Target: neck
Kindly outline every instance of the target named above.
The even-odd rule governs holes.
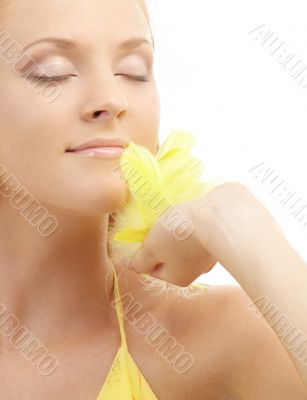
[[[73,335],[77,332],[80,339],[105,329],[114,317],[114,309],[110,304],[113,294],[113,266],[107,254],[107,242],[108,214],[97,217],[85,217],[54,214],[58,222],[58,227],[51,235],[46,237],[39,234],[37,230],[11,207],[5,210],[0,210],[0,232],[1,236],[0,247],[0,310],[6,309],[0,318],[0,325],[5,317],[11,314],[35,336],[46,345],[48,340],[63,342],[66,336],[71,339]],[[10,343],[0,336],[0,343],[5,346],[10,347]]]

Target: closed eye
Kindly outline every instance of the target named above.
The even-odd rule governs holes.
[[[31,79],[42,82],[56,82],[68,80],[70,78],[77,75],[64,75],[62,76],[50,76],[52,77],[46,76],[29,76]],[[126,74],[118,74],[116,75],[121,75],[132,81],[147,82],[149,81],[147,76],[138,75]]]
[[[117,75],[122,75],[126,77],[131,80],[144,82],[148,82],[149,81],[147,76],[134,75],[130,74],[119,74]]]
[[[45,82],[55,82],[67,80],[72,77],[77,75],[65,75],[63,76],[29,76],[28,78],[36,81]]]

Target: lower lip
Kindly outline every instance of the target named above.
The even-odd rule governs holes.
[[[83,155],[84,157],[108,159],[114,159],[119,158],[123,155],[124,151],[125,150],[121,147],[98,147],[94,148],[89,148],[77,151],[75,151],[69,152],[73,154]]]

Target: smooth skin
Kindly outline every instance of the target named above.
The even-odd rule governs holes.
[[[228,321],[224,334],[228,343],[224,362],[230,357],[228,376],[229,393],[236,398],[307,399],[307,326],[306,311],[307,297],[306,293],[307,265],[287,240],[283,231],[268,211],[245,186],[237,182],[229,182],[218,186],[202,198],[171,207],[156,221],[141,247],[130,260],[128,267],[138,273],[148,273],[153,277],[184,287],[194,281],[196,277],[211,270],[219,261],[240,284],[241,288],[234,287],[212,288],[211,292],[220,293],[223,304],[219,317]],[[192,234],[183,240],[174,235],[174,220],[170,226],[166,223],[175,212],[184,215],[194,229]],[[288,346],[289,340],[284,340],[292,329],[295,335],[300,334],[295,346]],[[266,305],[273,306],[274,316],[258,299],[265,299]],[[197,311],[202,313],[198,304]]]
[[[129,195],[127,185],[112,172],[119,164],[118,160],[79,159],[65,152],[67,148],[100,136],[114,137],[119,136],[145,146],[154,154],[157,150],[160,113],[159,97],[153,74],[153,48],[146,43],[135,49],[119,50],[120,43],[137,35],[152,40],[148,23],[136,0],[56,0],[40,2],[33,0],[12,0],[0,3],[1,30],[7,32],[22,48],[43,37],[60,37],[74,41],[75,47],[65,48],[43,43],[28,47],[27,52],[37,63],[37,76],[41,75],[41,68],[48,71],[49,76],[73,75],[60,83],[62,95],[53,103],[48,102],[1,56],[0,61],[0,117],[1,121],[0,162],[58,221],[58,229],[48,237],[41,236],[34,227],[13,208],[6,197],[0,197],[0,302],[59,360],[59,368],[49,376],[40,375],[9,341],[8,337],[0,334],[0,368],[1,398],[15,400],[22,398],[54,400],[58,399],[95,400],[104,381],[120,344],[119,330],[114,308],[110,304],[113,288],[111,263],[107,253],[107,238],[109,214],[119,210]],[[130,293],[167,329],[198,359],[193,367],[187,374],[179,375],[131,325],[125,324],[130,352],[159,399],[259,399],[259,389],[262,399],[305,399],[303,390],[295,370],[279,341],[246,309],[247,298],[242,289],[228,286],[213,287],[190,299],[161,295],[153,297],[144,292],[140,274],[118,267],[121,294]],[[127,78],[127,74],[148,75],[148,82],[138,82]]]

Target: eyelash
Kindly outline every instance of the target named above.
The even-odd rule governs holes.
[[[141,76],[129,74],[121,74],[124,76],[133,81],[144,82],[149,82],[148,77],[144,76]]]
[[[52,77],[42,76],[33,76],[31,77],[34,81],[35,80],[43,82],[56,82],[68,80],[70,78],[77,75],[65,75],[63,76],[56,76]],[[121,74],[126,77],[130,80],[140,82],[147,82],[149,81],[147,77],[145,76],[140,76],[128,74]]]

